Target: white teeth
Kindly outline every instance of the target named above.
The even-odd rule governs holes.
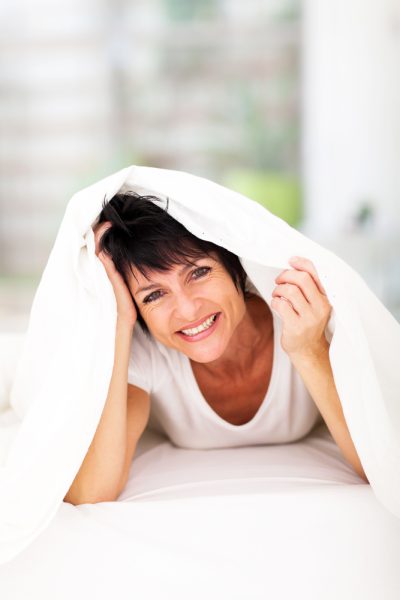
[[[208,319],[198,327],[192,329],[180,330],[185,334],[191,336],[195,335],[211,326],[211,325],[214,321],[216,317],[216,315],[214,315]]]

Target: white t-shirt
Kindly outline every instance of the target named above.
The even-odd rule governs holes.
[[[293,442],[307,435],[317,423],[322,421],[321,415],[300,377],[280,343],[281,331],[281,319],[273,311],[274,342],[273,365],[269,386],[265,397],[257,412],[249,422],[241,425],[231,424],[216,413],[207,402],[201,392],[194,376],[189,358],[184,354],[174,349],[168,348],[153,338],[149,339],[145,336],[138,323],[135,324],[128,370],[128,382],[147,391],[150,395],[151,405],[148,427],[167,436],[176,446],[193,449],[206,449],[252,445],[276,444]]]

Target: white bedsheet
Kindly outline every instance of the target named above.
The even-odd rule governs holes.
[[[242,600],[246,599],[301,600],[399,600],[400,521],[380,505],[369,486],[346,463],[326,427],[323,423],[301,441],[286,445],[248,447],[203,451],[177,448],[157,433],[146,430],[138,445],[127,485],[117,502],[74,506],[63,502],[48,528],[14,560],[0,567],[0,588],[2,600],[79,600],[121,598],[135,598],[139,600]]]
[[[76,193],[69,203],[33,301],[27,334],[11,387],[0,385],[5,395],[0,403],[0,565],[15,559],[40,537],[46,539],[46,529],[57,519],[51,530],[60,525],[59,514],[68,510],[73,529],[76,515],[99,519],[105,516],[100,507],[90,507],[77,512],[61,505],[92,441],[106,400],[114,359],[116,304],[113,289],[102,264],[95,254],[93,229],[105,198],[111,199],[117,192],[129,190],[155,194],[164,199],[169,213],[195,235],[225,247],[239,256],[243,266],[265,301],[270,304],[275,275],[289,267],[288,258],[294,255],[305,256],[313,262],[333,308],[325,334],[330,342],[329,354],[336,385],[351,436],[370,484],[366,490],[351,484],[348,494],[335,485],[318,484],[315,494],[306,483],[307,493],[286,494],[278,485],[277,494],[215,497],[173,499],[154,505],[142,499],[110,505],[105,514],[121,516],[120,510],[128,512],[116,528],[121,532],[131,524],[142,540],[150,534],[149,551],[156,552],[161,543],[160,558],[172,549],[173,538],[161,542],[157,530],[149,529],[147,515],[157,524],[166,517],[166,527],[201,540],[198,550],[192,545],[182,559],[182,569],[190,572],[191,556],[214,554],[214,548],[202,545],[207,529],[202,519],[209,519],[213,531],[229,526],[225,516],[231,514],[231,534],[243,545],[246,535],[241,519],[248,515],[251,531],[264,526],[256,506],[265,502],[267,515],[262,539],[273,540],[273,546],[284,542],[277,536],[279,527],[288,534],[284,521],[293,515],[305,526],[304,519],[311,522],[311,544],[314,535],[325,536],[318,515],[323,511],[328,537],[344,533],[340,521],[349,524],[365,510],[372,523],[393,523],[393,516],[400,517],[400,368],[400,325],[350,266],[326,249],[309,239],[255,202],[206,179],[182,172],[132,165]],[[326,513],[320,505],[324,489],[336,496]],[[355,540],[356,553],[366,546],[369,529],[367,525],[365,534]],[[190,510],[199,510],[199,521],[190,527]],[[330,523],[328,515],[337,501],[338,508]],[[179,523],[178,514],[188,514],[188,522]],[[239,565],[232,570],[232,577],[239,577]],[[276,519],[279,506],[288,511]],[[350,516],[343,516],[343,506],[349,506]],[[131,511],[140,518],[131,520],[128,515]],[[235,553],[231,542],[225,551]],[[333,553],[342,551],[335,542]],[[81,544],[80,528],[75,539]],[[391,514],[383,517],[382,508]],[[297,545],[300,560],[302,546]],[[343,540],[352,538],[350,531]],[[60,549],[65,542],[59,538]]]

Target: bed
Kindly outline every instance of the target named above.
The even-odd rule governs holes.
[[[346,462],[324,423],[319,423],[307,437],[290,444],[254,446],[213,450],[190,450],[176,447],[164,436],[147,428],[137,446],[127,484],[117,501],[76,506],[63,502],[49,526],[30,545],[11,561],[0,566],[0,595],[3,600],[76,600],[120,598],[190,600],[205,599],[285,599],[397,600],[400,596],[400,520],[380,505],[370,488]],[[11,383],[23,334],[0,334],[3,394]]]
[[[9,600],[49,600],[132,597],[140,599],[285,599],[400,599],[400,370],[400,326],[355,270],[331,252],[306,237],[250,199],[206,179],[183,172],[131,165],[74,194],[69,202],[32,304],[25,344],[17,334],[3,334],[0,340],[0,597]],[[117,501],[76,506],[62,502],[93,439],[106,399],[114,358],[116,302],[110,281],[95,253],[93,228],[103,203],[122,189],[154,194],[162,200],[164,209],[195,235],[233,251],[265,301],[270,303],[276,275],[289,266],[289,256],[304,256],[313,262],[333,308],[326,332],[332,370],[348,428],[369,483],[365,483],[345,461],[323,422],[304,438],[290,444],[202,450],[180,449],[148,427],[142,436],[131,465],[129,481]]]

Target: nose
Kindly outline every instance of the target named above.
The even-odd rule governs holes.
[[[181,291],[176,301],[175,316],[175,322],[182,325],[195,321],[202,316],[201,310],[201,306],[199,304],[190,292]]]

